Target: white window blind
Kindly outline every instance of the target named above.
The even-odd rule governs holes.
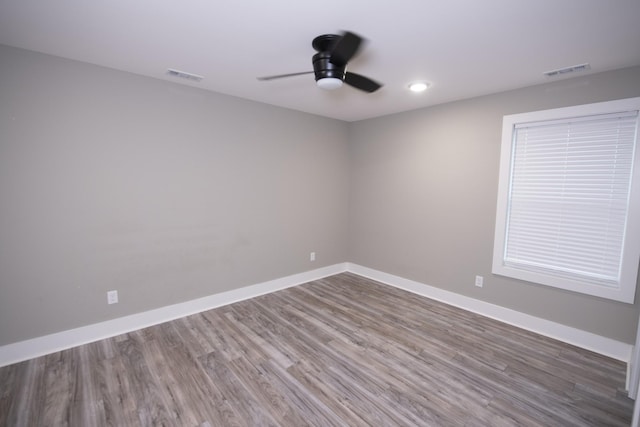
[[[515,126],[507,234],[505,249],[505,264],[521,268],[551,272],[555,274],[573,276],[607,286],[617,286],[619,281],[632,170],[637,117],[637,112],[523,124]]]
[[[493,273],[627,302],[633,302],[640,252],[640,169],[637,145],[639,98],[506,116],[503,125],[503,139]]]

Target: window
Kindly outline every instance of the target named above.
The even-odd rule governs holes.
[[[640,156],[637,144],[640,98],[615,101],[505,116],[503,120],[502,146],[493,262],[493,273],[527,281],[625,302],[633,304],[640,254]]]

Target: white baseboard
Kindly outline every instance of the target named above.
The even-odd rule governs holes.
[[[347,271],[423,296],[491,318],[511,325],[574,345],[627,363],[631,361],[632,345],[537,317],[448,291],[421,283],[351,263],[347,263]]]
[[[351,263],[342,263],[273,280],[185,302],[82,327],[10,344],[0,347],[0,367],[92,342],[122,334],[211,309],[262,295],[347,271],[457,307],[509,324],[629,363],[633,346],[625,343],[485,302],[421,283]]]
[[[0,347],[0,367],[92,342],[140,329],[236,302],[244,300],[340,273],[346,271],[347,263],[342,263],[265,282],[185,302],[78,328],[6,345]]]

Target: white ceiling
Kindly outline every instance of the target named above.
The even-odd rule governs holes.
[[[357,0],[296,1],[290,0],[55,0],[0,0],[0,43],[82,61],[337,119],[354,121],[549,81],[544,71],[590,62],[591,69],[582,74],[640,65],[640,0],[396,0],[388,2]],[[367,94],[347,86],[331,93],[316,87],[312,74],[265,82],[255,79],[260,76],[312,70],[312,40],[316,35],[350,30],[367,38],[368,42],[348,69],[385,84],[377,93]],[[166,75],[167,67],[205,76],[201,83],[180,80]],[[432,88],[419,95],[409,92],[405,86],[414,79],[432,82]]]

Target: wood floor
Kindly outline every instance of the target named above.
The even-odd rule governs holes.
[[[346,273],[120,336],[5,367],[0,369],[0,426],[284,426],[629,426],[634,402],[624,394],[625,364],[351,274]]]

